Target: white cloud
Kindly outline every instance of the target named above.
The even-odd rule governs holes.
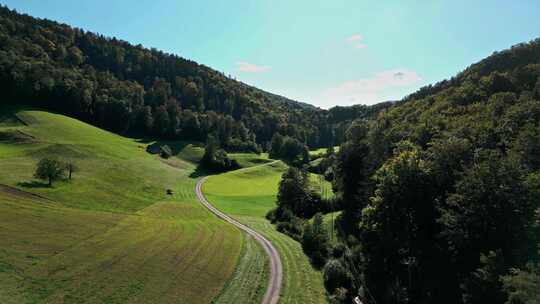
[[[360,34],[355,34],[345,39],[346,41],[347,42],[355,48],[360,49],[368,48],[367,47],[367,45],[363,43],[363,41],[364,37]]]
[[[243,61],[241,61],[236,63],[237,65],[237,71],[241,72],[250,73],[260,73],[267,72],[271,70],[271,66],[261,66]]]
[[[338,104],[342,105],[363,104],[373,104],[378,102],[387,101],[383,98],[388,98],[397,90],[407,88],[419,84],[422,80],[420,76],[414,71],[403,69],[395,69],[377,73],[371,77],[355,80],[347,81],[334,87],[329,88],[324,91],[321,97],[325,104]]]
[[[352,42],[361,41],[363,38],[364,37],[360,34],[356,34],[351,36],[346,39],[348,42]]]

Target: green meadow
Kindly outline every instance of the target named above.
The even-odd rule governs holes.
[[[197,178],[196,163],[204,152],[204,145],[194,142],[164,142],[172,147],[175,156],[165,160],[145,152],[149,141],[125,138],[64,116],[42,111],[13,108],[0,109],[0,260],[0,303],[259,303],[265,291],[268,277],[268,260],[262,248],[251,238],[218,219],[203,208],[196,199],[193,189]],[[230,156],[238,160],[243,169],[211,177],[203,187],[210,201],[225,212],[258,230],[271,240],[279,251],[284,265],[284,276],[281,303],[324,303],[325,299],[321,273],[312,268],[298,243],[275,229],[264,217],[274,205],[281,174],[288,168],[282,162],[269,159],[267,154],[231,153]],[[71,180],[58,181],[51,187],[32,177],[36,164],[43,156],[75,161],[79,169]],[[319,185],[317,176],[311,175],[315,186]],[[173,195],[166,195],[166,189],[172,189]]]
[[[39,111],[2,108],[0,116],[0,303],[208,303],[214,301],[221,303],[255,303],[265,289],[260,286],[247,283],[255,276],[260,277],[261,267],[264,279],[265,260],[261,248],[235,228],[219,220],[200,206],[194,194],[195,178],[190,177],[196,169],[191,161],[198,149],[186,144],[181,153],[193,156],[184,160],[181,154],[169,163],[145,152],[147,143],[118,136],[65,116]],[[54,157],[73,160],[79,168],[71,181],[58,181],[50,188],[32,177],[35,166],[41,157]],[[166,189],[173,189],[173,195],[166,195]]]
[[[319,149],[311,150],[309,152],[310,156],[313,157],[320,157],[326,154],[327,152],[327,148],[317,148]],[[339,146],[334,146],[334,151],[337,152],[339,151]]]
[[[214,206],[260,232],[271,241],[279,252],[283,263],[284,273],[282,292],[280,303],[325,303],[326,301],[321,272],[313,268],[303,252],[300,244],[286,235],[278,232],[272,224],[265,218],[265,214],[271,209],[275,207],[276,196],[280,179],[287,166],[279,160],[270,163],[230,172],[210,177],[203,186],[204,194]],[[312,176],[312,181],[318,180],[317,176]],[[323,187],[329,187],[327,183]]]

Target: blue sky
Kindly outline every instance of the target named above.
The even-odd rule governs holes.
[[[139,1],[117,0],[68,1],[54,0],[0,0],[2,4],[34,16],[55,20],[96,32],[180,55],[229,74],[240,80],[278,94],[326,108],[334,105],[371,104],[381,101],[398,99],[424,85],[450,77],[475,62],[498,50],[507,48],[514,44],[540,37],[540,0],[454,0],[450,1],[428,0],[392,0],[378,1],[348,0],[319,1],[313,0],[197,0],[190,1],[166,0]]]

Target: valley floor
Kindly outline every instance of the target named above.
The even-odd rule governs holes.
[[[203,192],[208,199],[215,207],[264,235],[277,249],[280,254],[283,265],[284,275],[280,303],[326,303],[325,290],[323,285],[321,272],[313,268],[298,242],[286,235],[278,232],[272,224],[264,217],[268,211],[274,207],[279,181],[282,173],[286,170],[286,166],[281,162],[273,162],[264,165],[243,169],[209,177],[203,186]]]

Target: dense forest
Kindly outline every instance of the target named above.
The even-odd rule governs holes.
[[[379,110],[389,107],[389,102],[375,107],[357,106],[349,108],[337,107],[328,111],[268,93],[235,80],[207,67],[171,54],[96,34],[55,22],[20,14],[5,7],[0,7],[0,97],[3,102],[32,105],[66,114],[118,133],[172,139],[206,141],[211,134],[226,151],[250,151],[257,152],[266,149],[275,133],[290,137],[309,147],[328,146],[342,141],[346,129],[352,120],[362,117],[373,117]]]
[[[346,139],[337,153],[327,153],[325,160],[325,176],[332,181],[336,196],[334,204],[342,211],[336,224],[340,241],[336,246],[329,246],[320,219],[311,224],[304,221],[306,210],[313,211],[313,198],[305,179],[290,176],[303,173],[287,172],[281,182],[278,209],[269,215],[283,230],[299,239],[316,264],[323,264],[325,283],[332,301],[349,303],[352,297],[358,296],[366,303],[540,303],[540,258],[539,254],[540,220],[540,39],[512,47],[471,66],[452,79],[421,89],[380,114],[373,120],[357,120],[348,129]],[[321,213],[330,211],[319,207]]]

